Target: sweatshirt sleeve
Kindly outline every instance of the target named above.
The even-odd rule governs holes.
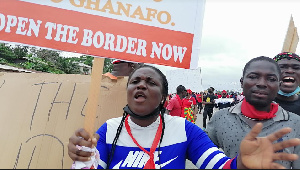
[[[236,169],[236,158],[232,159],[228,157],[220,150],[218,148],[210,139],[204,131],[196,125],[188,121],[186,121],[186,133],[188,142],[187,155],[189,160],[191,160],[196,167],[200,169],[221,169],[226,165],[230,165],[231,170],[232,169]]]
[[[225,164],[222,169],[237,169],[237,155],[235,158],[228,160]]]
[[[104,123],[98,130],[96,133],[99,134],[100,137],[97,143],[97,150],[99,151],[100,159],[99,164],[97,168],[98,169],[106,169],[107,166],[108,154],[109,151],[108,146],[106,142],[107,123]]]

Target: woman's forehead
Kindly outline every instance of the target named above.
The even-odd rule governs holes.
[[[135,71],[133,75],[132,74],[132,78],[137,77],[148,77],[160,79],[161,77],[155,70],[149,67],[145,67],[141,68]]]

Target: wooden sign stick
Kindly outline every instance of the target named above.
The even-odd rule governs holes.
[[[290,52],[295,53],[296,51],[297,45],[299,41],[299,37],[297,31],[297,29],[294,24],[293,18],[291,15],[288,28],[283,45],[282,51],[280,52]]]
[[[84,123],[84,129],[89,133],[91,138],[92,138],[95,130],[94,130],[96,115],[98,106],[97,106],[99,102],[100,92],[102,77],[104,62],[105,59],[103,58],[99,58],[95,57],[93,63],[89,92],[87,106]]]

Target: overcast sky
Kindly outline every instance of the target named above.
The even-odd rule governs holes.
[[[202,72],[201,76],[203,89],[213,86],[217,90],[241,90],[239,80],[242,75],[242,70],[247,61],[255,57],[262,56],[274,57],[277,53],[281,52],[291,15],[292,16],[296,27],[300,29],[300,0],[206,0],[203,24],[201,44],[198,67],[201,67]],[[163,66],[158,66],[165,74],[167,70],[172,70],[178,68]],[[295,53],[299,53],[299,47]]]
[[[198,66],[202,69],[202,85],[205,90],[211,86],[218,90],[241,90],[239,80],[242,75],[242,70],[247,61],[255,57],[262,56],[274,57],[277,53],[281,52],[291,15],[293,17],[295,26],[300,29],[300,0],[206,0],[206,4],[204,16],[200,53]],[[163,71],[177,68],[170,68],[172,67],[158,66]]]

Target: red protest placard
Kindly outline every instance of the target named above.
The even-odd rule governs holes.
[[[75,11],[77,9],[86,9],[88,4],[75,4],[75,1],[70,0],[60,5],[69,7],[71,9],[65,9],[47,5],[46,2],[38,2],[41,4],[36,4],[31,0],[27,2],[16,0],[2,0],[0,3],[0,40],[8,42],[13,42],[35,46],[79,53],[95,56],[101,56],[111,58],[115,58],[132,61],[157,64],[183,68],[191,68],[191,63],[192,53],[197,53],[193,46],[195,35],[194,33],[172,30],[164,28],[111,18],[104,16],[96,15]],[[172,27],[176,23],[168,21],[169,12],[164,11],[156,14],[156,18],[160,23],[158,24],[169,22]],[[138,13],[137,7],[129,17],[140,17],[138,21],[147,20],[151,20],[151,14],[145,16],[141,19],[142,15]],[[62,0],[58,1],[48,0],[50,4],[52,3],[58,6]],[[101,8],[97,6],[97,10],[104,9],[106,4]],[[121,11],[120,3],[117,10]],[[95,11],[95,6],[89,10]],[[127,4],[123,3],[123,8]],[[122,13],[126,13],[125,8]],[[165,19],[162,18],[165,14]]]

